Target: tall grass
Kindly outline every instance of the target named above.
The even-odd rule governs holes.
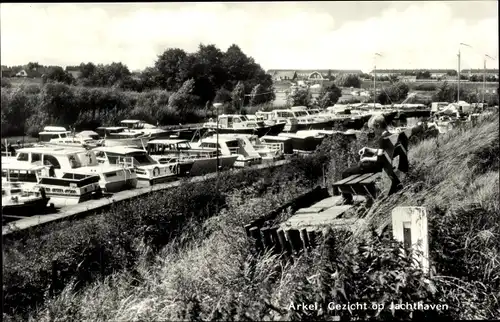
[[[70,320],[332,320],[335,316],[344,319],[407,320],[418,318],[491,319],[500,316],[499,294],[500,290],[498,265],[500,237],[498,198],[498,114],[491,118],[482,120],[477,127],[459,129],[436,139],[429,139],[413,145],[410,150],[410,172],[403,179],[406,188],[398,194],[377,200],[372,208],[361,216],[369,222],[352,235],[342,230],[327,234],[320,246],[289,261],[271,254],[259,256],[253,252],[243,230],[244,224],[268,211],[302,190],[306,185],[278,177],[263,178],[246,187],[231,191],[226,199],[227,208],[216,216],[187,225],[179,239],[172,240],[151,260],[145,255],[147,246],[143,245],[133,274],[127,270],[119,272],[79,290],[69,284],[59,296],[49,299],[44,306],[30,313],[29,321]],[[433,274],[427,279],[412,265],[409,257],[401,254],[397,245],[382,234],[389,228],[391,209],[397,205],[427,207],[429,216],[430,245]],[[319,153],[337,160],[335,164],[354,162],[349,154],[341,155],[339,148],[350,143],[333,139],[326,142]],[[448,310],[390,310],[389,303],[419,302],[448,304]],[[343,303],[386,303],[383,310],[328,310],[328,302]],[[319,302],[320,311],[293,310],[289,304]],[[369,146],[370,142],[358,142],[349,148],[355,150],[359,144]],[[275,182],[272,189],[262,189],[266,182]],[[333,168],[329,174],[336,177],[340,171]],[[313,169],[311,163],[303,167]]]

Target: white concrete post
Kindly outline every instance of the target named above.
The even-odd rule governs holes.
[[[427,275],[429,272],[429,255],[428,232],[428,228],[427,213],[425,207],[395,207],[392,212],[392,216],[393,238],[398,241],[402,242],[405,246],[410,247],[415,250],[421,253],[416,255],[416,259],[420,265],[420,267]]]

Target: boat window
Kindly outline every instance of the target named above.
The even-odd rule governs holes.
[[[106,178],[109,178],[117,176],[117,173],[115,172],[109,172],[111,173],[106,173],[104,174]]]
[[[69,179],[74,179],[78,180],[85,179],[87,176],[83,174],[67,173],[65,173],[62,178]]]
[[[81,164],[78,159],[75,155],[69,155],[68,158],[70,165],[72,169],[76,168],[81,167]]]
[[[37,177],[35,172],[31,171],[20,171],[19,174],[18,180],[22,182],[37,182]]]
[[[7,171],[6,170],[2,170],[2,177],[5,177],[6,179],[7,175]]]
[[[135,161],[141,165],[147,165],[157,163],[152,159],[145,153],[131,153],[133,154],[129,154],[126,156],[133,157]]]
[[[202,142],[204,143],[201,143],[200,147],[207,148],[215,148],[217,147],[216,143]]]
[[[178,149],[189,149],[191,148],[189,143],[187,142],[182,142],[177,145]]]
[[[292,116],[294,115],[289,112],[277,112],[278,117],[287,118],[289,118],[294,117]]]
[[[32,163],[35,162],[41,161],[41,154],[36,153],[32,153],[31,158],[32,158],[31,161]]]
[[[19,153],[19,154],[17,158],[18,161],[29,161],[29,154],[27,153]]]
[[[226,141],[226,145],[230,148],[235,147],[239,147],[239,145],[238,141],[234,140],[235,141]]]
[[[44,157],[43,164],[49,166],[53,166],[55,170],[56,169],[61,169],[61,167],[58,161],[54,156],[50,155],[44,155]]]

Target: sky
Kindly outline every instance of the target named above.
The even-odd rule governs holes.
[[[123,62],[132,70],[140,70],[153,65],[158,55],[168,48],[180,48],[193,53],[200,43],[213,44],[225,51],[233,42],[265,69],[360,69],[368,73],[376,65],[377,69],[457,68],[457,52],[461,49],[461,69],[482,68],[485,53],[494,58],[487,60],[487,68],[498,68],[498,1],[423,1],[263,2],[150,3],[4,4],[0,4],[0,18],[1,64],[10,66],[38,62],[43,65],[78,65],[82,62],[104,63]],[[460,42],[471,46],[459,46]]]

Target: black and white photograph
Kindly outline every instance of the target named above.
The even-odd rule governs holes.
[[[499,6],[496,0],[431,1],[351,1],[0,3],[2,229],[3,321],[321,321],[500,320],[500,269]]]

